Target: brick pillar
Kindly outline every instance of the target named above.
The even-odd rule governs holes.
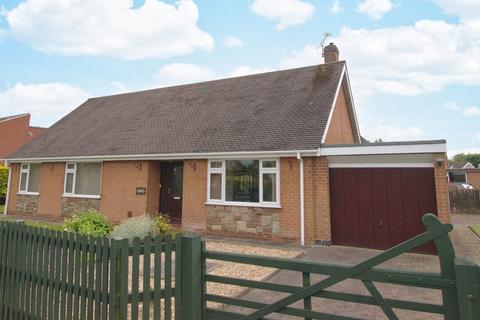
[[[17,213],[16,207],[17,201],[17,193],[19,189],[20,164],[21,163],[14,163],[9,165],[10,175],[10,182],[8,193],[7,214],[13,214]]]
[[[62,199],[61,197],[64,192],[65,163],[43,163],[41,168],[38,207],[37,211],[39,215],[45,215],[58,217],[62,216],[61,207]]]
[[[434,167],[435,186],[436,192],[437,204],[437,208],[439,220],[445,223],[450,223],[450,213],[449,196],[447,178],[447,173],[446,169],[447,165],[447,158],[445,153],[439,153],[437,154],[433,154],[432,159]],[[443,161],[440,166],[440,161]]]
[[[207,197],[207,160],[185,160],[183,170],[183,191],[182,214],[182,228],[187,230],[200,231],[206,230],[206,208],[205,204]]]
[[[316,219],[315,224],[315,240],[324,243],[331,244],[331,227],[330,204],[329,175],[328,158],[326,157],[317,157],[315,160],[315,169],[314,173],[315,181],[314,179],[316,193],[315,196]]]

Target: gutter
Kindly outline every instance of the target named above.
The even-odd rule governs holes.
[[[300,153],[297,153],[297,158],[300,162],[300,223],[301,231],[300,229],[301,237],[301,245],[304,246],[305,244],[305,222],[304,201],[304,167],[303,158],[302,158]]]
[[[6,201],[5,202],[4,210],[3,214],[6,216],[7,215],[8,201],[9,201],[10,187],[11,179],[12,169],[9,165],[8,167],[9,171],[7,185]]]

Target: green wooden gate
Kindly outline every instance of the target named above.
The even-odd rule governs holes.
[[[233,262],[300,272],[303,277],[303,287],[298,287],[262,281],[254,281],[204,274],[205,281],[240,286],[247,288],[267,290],[289,294],[287,296],[269,304],[215,294],[204,294],[205,301],[217,302],[226,305],[253,309],[253,312],[241,314],[237,312],[209,308],[204,306],[204,319],[226,320],[231,319],[253,320],[258,319],[275,319],[275,313],[306,319],[330,319],[347,320],[360,319],[339,314],[329,314],[312,310],[312,301],[315,297],[353,303],[379,306],[388,319],[399,319],[394,309],[402,309],[443,315],[446,320],[469,320],[480,319],[480,267],[464,259],[456,258],[452,244],[448,236],[453,227],[449,224],[441,224],[433,214],[426,214],[422,220],[428,231],[375,256],[351,267],[305,261],[209,251],[204,251],[203,256],[207,259]],[[433,240],[437,248],[441,273],[431,273],[409,272],[375,268],[376,266],[428,242]],[[413,301],[384,298],[376,286],[375,282],[442,290],[443,304],[424,303]],[[348,279],[359,279],[370,295],[354,294],[328,290],[331,286]],[[327,275],[325,279],[313,284],[310,283],[312,274]],[[290,305],[303,300],[303,308],[294,307]]]

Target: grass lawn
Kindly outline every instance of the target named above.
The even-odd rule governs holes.
[[[470,225],[471,230],[478,236],[480,237],[480,224],[475,225],[471,226]]]
[[[0,205],[0,214],[3,214],[4,210],[4,205]]]

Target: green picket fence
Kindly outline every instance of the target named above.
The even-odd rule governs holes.
[[[164,240],[159,236],[155,238],[135,239],[130,246],[127,239],[118,241],[105,238],[89,238],[73,233],[55,231],[5,222],[0,224],[0,319],[116,319],[172,319],[172,305],[175,295],[174,279],[172,279],[172,258],[175,254],[175,244],[169,235]]]

